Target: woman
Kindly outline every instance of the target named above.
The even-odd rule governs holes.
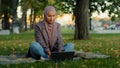
[[[57,12],[56,14],[56,12],[55,8],[52,6],[47,6],[46,8],[45,6],[44,13],[44,17],[43,21],[40,22],[35,25],[35,31],[34,29],[35,33],[35,38],[36,42],[31,43],[29,50],[27,54],[27,57],[31,57],[36,59],[40,59],[41,55],[43,58],[49,58],[51,56],[51,52],[60,52],[69,51],[73,51],[74,46],[72,45],[74,44],[68,43],[63,46],[63,43],[61,33],[61,28],[60,24],[59,24],[55,22]]]

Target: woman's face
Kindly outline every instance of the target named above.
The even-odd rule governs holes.
[[[52,11],[49,11],[46,15],[45,17],[48,24],[50,24],[54,23],[54,22],[56,18],[56,12]]]

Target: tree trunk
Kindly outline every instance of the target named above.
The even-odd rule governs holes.
[[[34,25],[36,21],[35,22],[36,16],[36,12],[34,8],[34,14],[33,21],[32,28],[34,28]]]
[[[93,15],[90,13],[89,20],[89,30],[92,30],[92,21],[91,23],[92,19],[91,16]]]
[[[11,29],[10,28],[9,16],[8,12],[4,12],[4,17],[2,21],[2,29],[7,30]]]
[[[24,11],[22,15],[21,23],[20,28],[21,26],[21,31],[25,31],[25,27],[26,17],[26,11]]]
[[[27,22],[26,21],[27,17],[27,13],[25,13],[25,18],[24,16],[25,20],[24,18],[25,24],[25,31],[27,31]]]
[[[1,14],[2,6],[2,0],[0,0],[0,16],[1,18]]]
[[[30,29],[32,29],[33,17],[32,19],[33,9],[31,8],[30,20]]]
[[[17,21],[17,10],[18,0],[13,0],[13,5],[12,18],[13,22],[12,23],[12,30],[14,25],[17,26],[14,24],[18,24]]]
[[[34,25],[36,22],[36,14],[34,13],[33,23],[33,27],[34,29]]]
[[[80,40],[84,39],[88,39],[88,34],[89,36],[88,29],[88,21],[89,23],[88,14],[89,0],[76,0],[76,4],[74,12],[75,18],[75,33],[74,38],[76,39],[80,39]]]
[[[91,15],[92,17],[92,11],[90,9],[89,14],[89,30],[92,30],[92,24],[91,19],[92,21]],[[89,0],[89,8],[91,5],[91,0]]]

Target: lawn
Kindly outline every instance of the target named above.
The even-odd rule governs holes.
[[[32,63],[12,64],[14,65],[0,65],[0,68],[120,68],[120,34],[90,34],[90,36],[88,40],[73,40],[74,34],[73,36],[73,32],[72,30],[68,31],[70,30],[62,30],[62,34],[64,43],[70,42],[74,43],[75,47],[75,50],[78,50],[88,52],[98,52],[104,54],[110,55],[111,57],[112,58],[104,59],[93,59],[87,60],[87,59],[71,61],[66,61],[58,62],[56,67],[56,63],[51,61],[40,62]],[[29,47],[29,44],[34,41],[35,41],[34,39],[34,35],[33,31],[26,31],[28,32],[24,32],[18,35],[12,34],[6,36],[2,35],[0,35],[0,55],[8,55],[17,53],[18,54],[25,54],[27,51]]]

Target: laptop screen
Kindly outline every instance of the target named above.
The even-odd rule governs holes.
[[[53,52],[51,55],[50,59],[54,61],[59,61],[68,60],[72,60],[74,56],[74,52],[73,51],[71,52]]]

